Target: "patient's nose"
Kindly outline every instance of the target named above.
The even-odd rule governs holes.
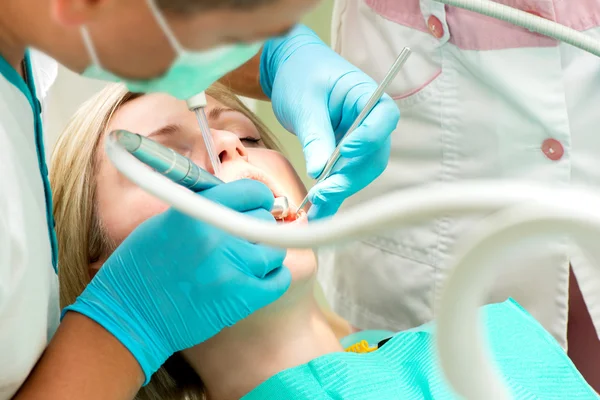
[[[238,160],[241,158],[248,162],[248,155],[246,150],[238,136],[232,132],[221,130],[212,130],[213,138],[215,145],[215,150],[218,155],[221,162],[224,163],[230,161]]]

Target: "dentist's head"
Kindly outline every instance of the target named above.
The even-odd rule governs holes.
[[[180,98],[185,98],[205,89],[211,83],[248,60],[258,52],[261,41],[288,31],[316,2],[315,0],[62,0],[5,0],[0,15],[0,51],[11,64],[18,65],[25,47],[29,46],[37,48],[73,70],[90,76],[107,80],[124,79],[135,92],[166,91]],[[174,85],[179,80],[187,80],[187,87]]]

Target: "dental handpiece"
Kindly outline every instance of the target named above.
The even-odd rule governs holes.
[[[174,182],[192,190],[197,192],[211,188],[224,182],[212,174],[197,165],[186,157],[179,154],[173,150],[140,135],[123,130],[118,130],[110,133],[108,138],[122,147],[140,161]],[[287,217],[289,213],[289,203],[287,197],[279,197],[275,199],[271,214],[277,219],[283,219]]]
[[[218,155],[216,151],[214,142],[207,119],[204,108],[206,107],[207,103],[205,92],[202,92],[186,101],[187,105],[190,111],[194,112],[205,143],[211,164],[215,175],[219,175],[220,171],[221,163]]]
[[[341,156],[341,149],[347,137],[362,123],[382,97],[388,85],[391,83],[407,60],[411,53],[411,48],[405,47],[400,53],[395,61],[386,74],[383,79],[369,99],[367,103],[336,147],[324,168],[322,172],[317,178],[317,183],[321,182],[330,176],[337,162]],[[298,209],[298,213],[302,211],[308,202],[308,196],[306,196],[301,203]]]

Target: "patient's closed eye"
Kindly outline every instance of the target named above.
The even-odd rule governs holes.
[[[182,125],[178,124],[170,124],[163,126],[156,130],[150,133],[147,137],[151,139],[154,137],[161,136],[168,136],[179,133],[180,132],[184,129]]]
[[[208,113],[209,124],[212,129],[218,131],[227,131],[235,134],[244,145],[248,147],[263,147],[262,139],[259,131],[249,117],[239,110],[223,107],[213,107]]]
[[[256,147],[262,147],[261,143],[263,139],[252,137],[244,137],[239,139],[241,140],[241,141],[245,147],[251,147],[249,148]]]
[[[193,149],[192,142],[190,142],[190,138],[183,134],[185,130],[183,126],[178,124],[168,124],[150,133],[147,137],[161,144],[162,145],[172,149],[183,156],[190,157]]]

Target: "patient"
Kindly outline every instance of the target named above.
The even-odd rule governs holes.
[[[138,394],[138,399],[175,400],[207,398],[211,400],[281,398],[408,398],[448,398],[449,391],[435,366],[430,327],[399,334],[379,349],[369,354],[344,353],[339,339],[318,306],[313,295],[317,260],[311,250],[289,250],[285,263],[292,273],[293,284],[282,298],[202,344],[173,356]],[[167,209],[167,205],[149,195],[122,176],[107,159],[103,146],[108,132],[117,129],[125,129],[148,137],[186,156],[211,172],[210,162],[194,114],[189,112],[184,102],[163,94],[137,95],[129,93],[119,84],[107,88],[85,104],[72,119],[56,146],[52,159],[50,178],[54,193],[54,208],[59,246],[59,275],[62,306],[71,304],[118,245],[144,220]],[[222,162],[221,180],[228,181],[245,178],[258,180],[266,184],[276,196],[286,195],[292,204],[298,204],[307,192],[287,159],[278,151],[276,142],[266,128],[234,95],[221,85],[214,85],[207,92],[209,102],[206,111],[217,151]],[[569,398],[595,398],[568,360],[554,355],[558,345],[527,315],[512,303],[507,306],[499,305],[490,306],[490,315],[497,315],[490,340],[502,372],[518,379],[509,379],[509,387],[526,394],[538,395],[547,393],[534,384],[551,375],[553,395],[569,394]],[[505,338],[522,332],[521,343],[507,342]],[[285,223],[306,224],[305,216]],[[553,355],[543,358],[544,351]],[[540,364],[540,359],[552,365]]]
[[[52,160],[51,179],[54,195],[54,207],[59,240],[60,268],[59,273],[61,302],[63,306],[71,304],[82,291],[93,275],[118,245],[144,220],[167,209],[166,205],[127,180],[112,165],[103,151],[107,133],[115,129],[123,129],[144,135],[186,156],[205,169],[212,172],[209,159],[194,114],[188,111],[185,103],[167,95],[157,94],[141,96],[129,93],[121,85],[112,85],[84,105],[73,118],[56,145]],[[292,274],[293,286],[282,299],[206,343],[184,353],[185,357],[204,380],[205,387],[179,356],[155,375],[150,385],[141,391],[139,397],[153,399],[183,399],[185,394],[199,398],[203,390],[214,399],[238,398],[261,382],[282,369],[301,364],[326,353],[343,350],[313,298],[317,260],[311,250],[290,250],[285,261]],[[287,159],[277,149],[277,143],[266,127],[230,92],[217,83],[207,91],[208,99],[207,115],[222,166],[220,178],[227,181],[245,178],[258,180],[266,184],[276,196],[287,196],[291,204],[299,204],[306,193],[305,187]],[[305,217],[291,223],[306,223]]]

